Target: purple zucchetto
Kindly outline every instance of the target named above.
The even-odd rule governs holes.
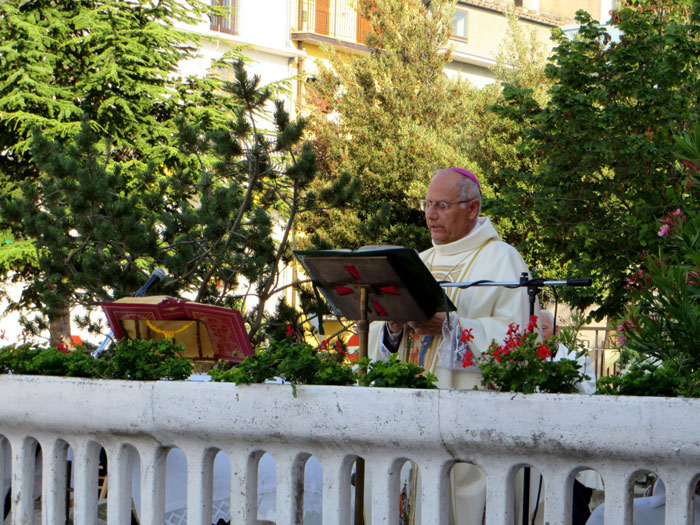
[[[477,186],[479,190],[480,194],[481,193],[481,189],[480,184],[476,176],[471,172],[465,169],[455,167],[451,167],[450,170],[457,172],[473,181]]]

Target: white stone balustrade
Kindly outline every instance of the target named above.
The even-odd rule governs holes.
[[[304,461],[312,455],[319,459],[323,470],[323,524],[350,524],[351,489],[350,473],[356,457],[364,457],[371,482],[371,524],[398,524],[398,472],[406,458],[420,465],[422,514],[420,524],[447,524],[447,475],[455,460],[476,464],[487,474],[487,525],[513,524],[513,475],[523,465],[535,466],[544,476],[544,521],[550,525],[568,525],[571,513],[570,488],[578,470],[594,468],[605,480],[607,525],[631,524],[632,483],[638,472],[651,470],[664,479],[667,492],[666,525],[692,525],[692,495],[700,473],[700,400],[543,394],[523,395],[476,391],[378,389],[357,387],[299,386],[295,398],[289,385],[236,386],[232,384],[185,382],[136,382],[0,375],[0,494],[4,494],[3,446],[11,449],[13,524],[32,523],[35,446],[42,448],[42,522],[64,523],[66,499],[66,451],[69,446],[74,454],[75,525],[92,525],[96,511],[97,464],[100,447],[108,454],[108,524],[129,524],[131,480],[127,451],[133,446],[140,458],[141,520],[144,524],[163,523],[165,458],[170,447],[181,448],[187,459],[188,524],[210,525],[213,460],[219,450],[227,454],[231,464],[231,524],[256,524],[257,460],[268,451],[277,463],[277,525],[298,523],[301,512]]]

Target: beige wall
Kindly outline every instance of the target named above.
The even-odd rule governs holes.
[[[468,16],[468,33],[466,42],[453,39],[451,43],[455,51],[467,53],[486,59],[495,60],[500,47],[507,37],[508,33],[508,20],[505,14],[498,12],[471,6],[460,5],[459,10],[467,12]],[[534,31],[539,41],[546,46],[547,51],[551,50],[553,44],[550,39],[551,31],[551,26],[521,19],[520,24],[527,35]]]
[[[573,2],[570,0],[539,0],[540,6],[540,13],[545,14],[551,14],[573,18],[577,10],[582,9],[586,11],[595,19],[600,20],[601,14],[601,4],[600,0],[577,0]]]

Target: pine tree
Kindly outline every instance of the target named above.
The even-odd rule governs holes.
[[[172,159],[155,160],[139,167],[129,160],[119,160],[104,147],[105,138],[86,121],[72,143],[64,144],[36,132],[33,142],[33,161],[39,172],[38,179],[21,183],[21,195],[4,207],[9,220],[22,222],[25,234],[33,238],[38,251],[39,272],[29,290],[38,309],[50,317],[60,314],[67,305],[81,304],[91,306],[132,293],[155,266],[164,267],[169,275],[161,290],[171,295],[189,294],[196,301],[239,308],[245,312],[252,337],[264,322],[266,302],[278,291],[279,270],[290,259],[289,240],[296,216],[318,207],[320,199],[331,196],[324,206],[337,205],[354,189],[351,181],[344,178],[336,188],[328,188],[321,197],[307,189],[316,175],[315,156],[310,146],[302,141],[305,120],[291,121],[281,102],[276,103],[273,119],[277,131],[262,133],[257,116],[266,114],[272,91],[259,85],[259,77],[249,77],[241,61],[236,63],[236,82],[223,84],[222,91],[237,108],[225,125],[186,115],[176,119],[175,149],[180,153]]]
[[[9,1],[0,3],[0,131],[4,151],[0,158],[0,229],[9,230],[14,239],[33,243],[37,254],[34,262],[27,259],[5,266],[30,283],[14,307],[38,312],[34,328],[50,327],[54,343],[70,334],[69,311],[77,303],[92,308],[102,301],[132,294],[157,265],[170,274],[161,291],[173,295],[190,292],[197,301],[241,307],[248,315],[252,335],[263,322],[265,303],[276,290],[278,268],[290,255],[287,242],[294,218],[330,195],[334,203],[346,197],[345,189],[306,190],[315,173],[315,157],[309,146],[301,143],[305,121],[291,121],[280,104],[271,118],[277,130],[259,129],[260,116],[270,113],[272,89],[259,87],[259,77],[249,77],[240,61],[222,63],[236,69],[236,82],[223,84],[213,77],[181,79],[177,74],[178,62],[196,54],[196,43],[172,27],[174,22],[198,19],[207,6],[198,1],[123,2],[114,0],[44,1]],[[349,179],[340,181],[352,189]]]
[[[458,146],[469,105],[467,84],[447,79],[443,70],[449,59],[448,43],[454,6],[451,1],[435,0],[427,6],[420,0],[373,0],[360,3],[362,15],[369,21],[371,30],[366,38],[370,53],[351,58],[331,53],[329,68],[322,68],[309,87],[314,110],[311,126],[320,164],[321,180],[333,180],[344,172],[353,173],[361,182],[357,203],[351,213],[330,210],[310,218],[303,226],[314,233],[314,239],[319,245],[350,248],[366,244],[397,244],[422,248],[430,242],[418,204],[435,169],[452,166],[471,166]]]

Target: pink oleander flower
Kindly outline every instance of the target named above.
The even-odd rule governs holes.
[[[617,326],[617,331],[620,332],[624,332],[624,331],[636,328],[636,325],[630,320],[626,320],[619,324]]]
[[[666,237],[671,231],[671,226],[667,224],[663,224],[659,230],[657,234],[660,237]]]
[[[687,160],[683,160],[682,162],[681,160],[681,164],[692,172],[695,173],[700,173],[700,171],[696,165],[692,162]]]
[[[686,221],[686,216],[683,212],[682,209],[679,208],[675,210],[672,215],[675,217],[680,217],[682,223]]]
[[[693,270],[688,271],[687,284],[694,285],[700,285],[700,272]]]

